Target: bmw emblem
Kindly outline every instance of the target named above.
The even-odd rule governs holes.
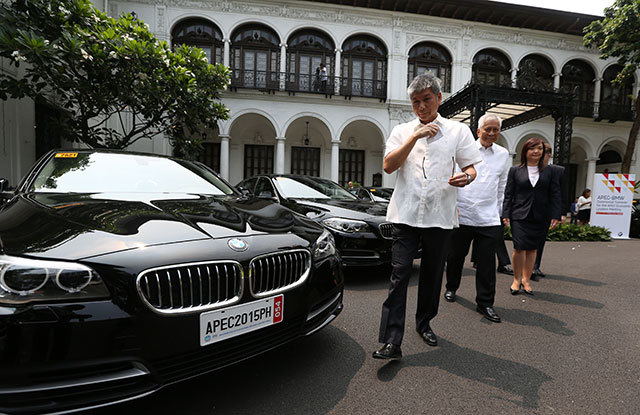
[[[235,238],[228,240],[228,245],[232,250],[241,252],[247,250],[248,246],[247,242],[241,239]]]

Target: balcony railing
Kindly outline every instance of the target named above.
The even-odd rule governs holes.
[[[231,81],[230,86],[233,91],[240,88],[253,89],[272,92],[279,91],[294,93],[308,93],[323,94],[327,96],[340,95],[347,97],[366,97],[375,98],[384,101],[387,95],[387,81],[343,77],[327,76],[326,80],[319,79],[314,75],[238,69],[232,69],[231,74]]]
[[[596,103],[594,111],[595,111],[594,118],[597,120],[606,120],[610,122],[621,121],[633,121],[637,115],[635,112],[635,108],[630,104],[625,104],[601,102],[602,103]]]
[[[231,69],[231,88],[234,89],[241,88],[256,89],[266,91],[275,91],[280,89],[280,75],[276,72],[255,70],[243,69]]]

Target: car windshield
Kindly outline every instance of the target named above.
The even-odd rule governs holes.
[[[358,200],[358,198],[336,183],[329,180],[305,177],[276,177],[276,183],[278,184],[281,194],[287,198],[294,199],[326,199],[349,200]]]
[[[31,192],[64,193],[189,193],[215,195],[234,194],[234,190],[207,169],[195,163],[167,158],[132,154],[114,153],[60,152],[52,156],[40,170],[30,186]]]

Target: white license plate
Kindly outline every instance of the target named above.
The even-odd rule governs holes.
[[[283,309],[284,297],[283,294],[223,309],[206,312],[200,314],[200,345],[204,346],[282,322],[283,318]]]

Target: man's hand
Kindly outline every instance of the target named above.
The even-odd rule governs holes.
[[[414,131],[414,135],[415,139],[426,138],[431,138],[435,136],[439,131],[439,127],[434,123],[430,123],[428,124],[418,124]]]
[[[505,226],[509,226],[510,224],[510,219],[508,218],[503,218],[502,221]]]
[[[560,221],[556,219],[552,219],[551,222],[551,229],[555,228],[559,223],[560,225]]]
[[[463,172],[459,172],[450,177],[448,181],[449,184],[456,187],[463,187],[467,185],[468,178],[467,174]]]

